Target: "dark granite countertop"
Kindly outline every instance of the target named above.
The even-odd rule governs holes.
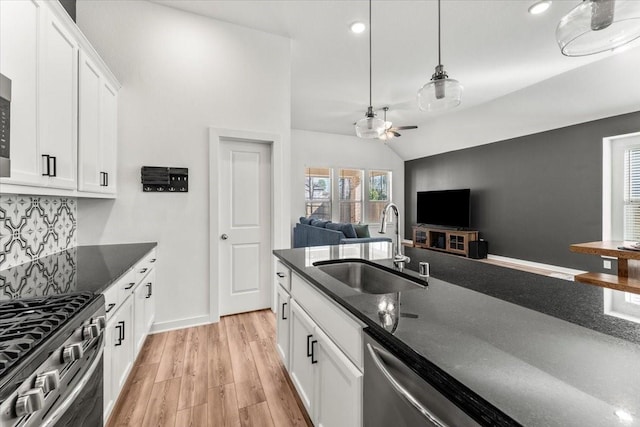
[[[365,331],[380,341],[414,370],[460,406],[483,425],[572,426],[619,426],[640,425],[640,324],[603,314],[603,290],[597,287],[510,269],[438,252],[412,248],[405,248],[412,260],[401,273],[416,278],[419,261],[428,261],[432,267],[428,288],[383,295],[360,294],[312,265],[317,261],[341,259],[366,259],[393,270],[390,243],[369,244],[277,250],[273,253],[302,277],[368,325]],[[382,320],[379,307],[390,304],[400,307],[391,320]],[[632,420],[623,420],[625,412]]]
[[[0,272],[0,301],[10,299],[24,298],[89,291],[97,294],[102,292],[132,267],[158,244],[153,242],[146,243],[80,246],[29,262]]]

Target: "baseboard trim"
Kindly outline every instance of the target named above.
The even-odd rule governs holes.
[[[519,259],[501,256],[490,254],[486,258],[498,261],[509,263],[552,271],[570,275],[574,276],[581,274],[586,273],[586,271],[579,270],[553,265],[541,263]]]
[[[152,334],[191,327],[205,325],[211,323],[208,315],[203,315],[190,318],[181,319],[169,321],[161,322],[156,322],[153,324],[149,333]]]

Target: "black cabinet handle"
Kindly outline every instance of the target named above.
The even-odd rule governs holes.
[[[107,306],[107,310],[106,308],[105,313],[109,313],[116,305],[115,303],[111,303]]]
[[[312,357],[312,350],[310,341],[313,336],[314,335],[308,335],[307,338],[307,357]]]
[[[287,320],[287,317],[285,317],[285,306],[288,304],[285,302],[283,303],[282,304],[282,320]]]
[[[281,272],[277,272],[276,275],[280,278],[284,278],[285,276],[285,274]]]
[[[126,339],[125,330],[126,322],[124,321],[120,321],[122,322],[118,322],[122,324],[122,340],[124,341]]]
[[[105,172],[105,186],[109,186],[109,179],[108,172]]]
[[[140,270],[140,273],[143,274],[147,272],[148,270],[148,268],[144,268]]]
[[[156,262],[156,258],[154,258],[149,261],[151,263],[155,263]]]
[[[44,172],[43,171],[42,176],[50,176],[50,156],[45,154],[41,156],[45,159],[46,168],[46,172]]]
[[[127,290],[131,289],[134,285],[135,287],[135,282],[130,282],[127,287],[126,285],[124,289]]]
[[[105,172],[100,172],[100,186],[108,186],[108,174]]]
[[[116,329],[118,329],[118,342],[114,345],[116,346],[120,346],[124,340],[125,338],[125,321],[121,321],[116,325]]]
[[[315,358],[315,352],[314,345],[317,344],[318,341],[317,340],[313,340],[311,343],[311,362],[312,364],[316,364],[318,362],[317,359],[313,359]]]
[[[48,171],[49,173],[48,177],[49,176],[52,177],[56,177],[57,175],[57,157],[55,156],[49,156],[49,160],[47,161],[53,160],[53,172]]]
[[[152,282],[148,282],[150,283],[147,283],[148,292],[146,296],[147,299],[151,297],[152,295]]]

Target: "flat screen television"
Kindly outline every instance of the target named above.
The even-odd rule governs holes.
[[[417,223],[422,224],[437,225],[450,227],[463,228],[468,228],[470,225],[470,189],[458,189],[456,190],[422,191],[417,193]]]

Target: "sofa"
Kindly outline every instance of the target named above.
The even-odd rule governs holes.
[[[296,224],[293,230],[293,248],[316,246],[378,242],[390,242],[393,240],[388,237],[370,237],[368,225],[364,224],[335,223],[313,218],[300,217],[300,222]]]

